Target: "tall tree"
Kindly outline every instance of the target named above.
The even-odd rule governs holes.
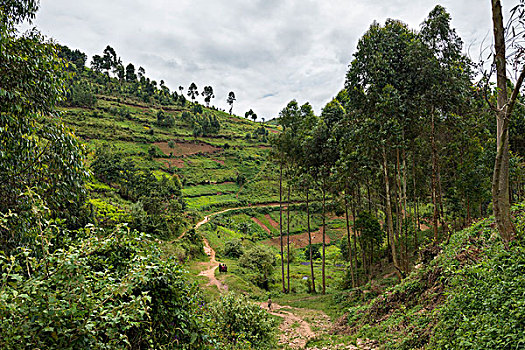
[[[509,161],[510,157],[509,146],[509,124],[517,98],[525,77],[525,66],[521,61],[521,57],[522,47],[517,50],[514,59],[518,67],[521,66],[519,75],[509,96],[507,71],[506,34],[514,36],[515,30],[510,33],[506,33],[503,21],[502,6],[500,0],[491,0],[494,43],[495,52],[494,63],[496,67],[497,79],[497,105],[494,109],[496,114],[497,128],[496,134],[497,138],[497,146],[492,185],[492,190],[493,210],[498,230],[507,247],[509,242],[515,238],[515,228],[512,222],[510,212],[509,177]],[[521,13],[520,17],[523,17],[523,10],[517,11],[518,6],[523,9],[523,2],[512,10],[513,15]]]
[[[233,91],[230,91],[227,98],[227,102],[230,106],[229,114],[231,115],[232,113],[233,108],[233,104],[236,99],[235,94]]]
[[[198,89],[195,83],[193,82],[192,82],[188,90],[187,94],[192,100],[193,103],[195,99],[199,94]]]
[[[203,96],[205,96],[204,100],[206,103],[206,104],[208,108],[211,101],[211,99],[215,98],[214,92],[212,87],[210,86],[205,86],[203,90]]]
[[[44,40],[43,36],[35,30],[21,36],[17,35],[16,25],[26,20],[32,20],[38,7],[38,1],[4,1],[0,7],[0,173],[0,214],[14,213],[8,217],[12,226],[20,229],[10,231],[0,225],[0,245],[5,252],[21,244],[29,243],[34,237],[24,236],[35,223],[31,199],[38,197],[42,204],[50,210],[55,217],[67,218],[70,226],[86,224],[74,220],[80,217],[80,209],[85,195],[84,182],[87,177],[84,148],[73,132],[57,121],[56,105],[66,97],[64,88],[68,74],[63,60],[58,58],[57,48],[52,44]]]

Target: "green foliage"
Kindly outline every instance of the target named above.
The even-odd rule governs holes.
[[[163,127],[173,127],[175,121],[172,115],[170,114],[165,113],[161,110],[160,109],[157,113],[157,125]]]
[[[227,241],[226,240],[224,247],[224,256],[232,258],[237,258],[241,257],[244,253],[244,248],[240,239],[232,239]]]
[[[84,182],[88,174],[84,163],[85,153],[84,148],[69,128],[65,127],[59,119],[55,110],[56,106],[65,97],[65,83],[69,77],[63,62],[58,56],[57,48],[53,44],[46,42],[38,31],[32,30],[20,37],[13,26],[27,19],[33,19],[38,5],[38,1],[13,1],[9,0],[0,6],[0,181],[0,213],[14,212],[18,215],[10,217],[10,223],[16,221],[19,228],[16,232],[8,233],[4,228],[0,228],[0,245],[7,251],[25,241],[25,228],[34,225],[34,219],[27,194],[29,189],[43,200],[46,206],[50,208],[55,216],[68,219],[68,225],[75,227],[85,224],[81,208],[85,197]]]
[[[196,349],[205,347],[208,342],[206,319],[199,305],[201,300],[195,286],[187,283],[182,268],[172,260],[161,258],[161,251],[147,236],[122,228],[106,233],[91,227],[77,234],[82,238],[70,242],[67,247],[50,252],[46,242],[60,236],[68,235],[50,221],[40,233],[43,249],[23,248],[11,256],[0,255],[0,263],[2,273],[0,295],[2,306],[0,310],[0,346],[4,349],[77,349],[81,348],[108,349],[146,348],[169,349],[173,348]]]
[[[468,233],[472,235],[448,266],[446,272],[449,277],[449,296],[440,311],[440,320],[436,328],[435,334],[431,341],[431,347],[438,349],[479,349],[483,348],[504,349],[515,349],[525,346],[525,302],[523,298],[525,291],[525,248],[523,240],[517,242],[508,250],[504,249],[503,244],[494,242],[487,246],[482,242],[492,233],[479,225],[479,229],[484,230],[483,235],[476,237],[474,228]]]
[[[71,88],[69,93],[67,97],[67,104],[74,107],[80,107],[91,108],[96,105],[97,100],[95,95],[86,85],[82,84],[74,84]]]
[[[276,338],[277,322],[265,311],[256,304],[251,302],[244,296],[231,293],[222,297],[216,302],[210,305],[210,310],[213,321],[213,327],[219,336],[219,339],[223,339],[221,348],[228,343],[233,344],[238,344],[239,348],[267,349],[276,349]]]
[[[274,254],[267,246],[256,245],[245,252],[239,260],[239,265],[249,271],[249,273],[253,276],[253,280],[260,288],[268,289],[270,281],[269,279],[273,270],[273,266],[275,261]]]
[[[122,152],[109,148],[98,148],[95,154],[95,158],[92,164],[92,168],[96,177],[107,184],[118,184],[120,196],[130,200],[134,203],[131,209],[131,227],[141,231],[161,237],[169,237],[179,232],[182,228],[182,217],[181,213],[184,207],[182,199],[182,185],[177,175],[163,175],[157,178],[151,171],[139,171],[134,162],[124,161]],[[149,149],[159,149],[155,146]]]

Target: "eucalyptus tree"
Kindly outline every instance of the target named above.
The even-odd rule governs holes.
[[[525,65],[522,60],[524,45],[519,40],[524,28],[525,17],[524,10],[525,4],[523,0],[511,10],[511,25],[506,28],[503,22],[502,4],[500,0],[491,0],[494,46],[494,64],[497,75],[497,105],[492,107],[496,116],[497,126],[496,135],[497,141],[496,155],[492,180],[492,192],[493,210],[498,230],[506,246],[515,238],[516,230],[512,222],[510,212],[509,177],[510,150],[509,133],[509,125],[521,87],[525,78]],[[518,72],[510,93],[508,87],[510,81],[507,71],[507,63],[511,63]],[[508,57],[506,42],[510,42],[513,53]]]
[[[399,152],[404,146],[406,130],[409,123],[407,111],[414,96],[412,85],[414,75],[411,53],[416,40],[415,35],[406,25],[399,21],[388,19],[383,27],[375,22],[360,40],[353,60],[347,73],[345,86],[351,99],[355,106],[358,113],[362,114],[362,125],[359,131],[369,140],[374,142],[367,145],[373,148],[372,155],[380,165],[384,174],[385,209],[389,241],[393,262],[400,275],[401,265],[398,260],[398,252],[396,247],[400,232],[399,223],[403,222],[398,218],[398,228],[394,231],[393,208],[396,204],[392,199],[392,190],[397,188],[397,192],[401,193],[400,178],[401,174],[397,171],[397,176],[392,176],[391,170],[393,162],[396,166],[394,170],[399,170]],[[396,212],[402,216],[403,211],[398,209],[402,198],[400,194]],[[391,177],[397,179],[397,183],[391,183]]]
[[[419,85],[427,87],[426,92],[422,93],[422,106],[426,110],[430,127],[430,144],[432,159],[432,195],[434,207],[434,239],[437,240],[437,223],[439,217],[445,234],[448,228],[444,210],[441,175],[440,154],[443,148],[438,144],[439,126],[450,120],[451,115],[461,115],[463,107],[469,99],[469,92],[471,84],[470,75],[470,62],[462,53],[462,41],[450,24],[451,17],[442,6],[437,5],[422,24],[418,37],[429,50],[422,68],[424,79]],[[442,135],[448,135],[445,131]]]
[[[233,104],[236,99],[235,93],[232,91],[230,91],[227,98],[227,102],[230,106],[229,114],[231,115],[232,113],[233,108]]]
[[[205,96],[204,100],[206,103],[206,104],[208,108],[211,101],[211,99],[215,98],[214,92],[212,87],[210,86],[205,86],[203,90],[203,96]]]
[[[125,73],[125,77],[126,81],[130,82],[134,82],[137,80],[137,76],[135,73],[135,68],[133,64],[131,63],[130,63],[126,66]]]
[[[73,221],[79,217],[85,194],[84,182],[88,175],[85,163],[85,149],[75,135],[59,121],[59,115],[56,109],[58,103],[65,99],[66,92],[64,88],[68,74],[63,60],[59,59],[57,47],[45,39],[36,29],[20,37],[15,26],[23,22],[33,20],[38,7],[38,1],[7,1],[0,6],[0,176],[0,212],[7,221],[0,228],[0,244],[5,253],[20,244],[30,243],[34,237],[26,237],[27,233],[35,223],[33,205],[42,205],[50,210],[54,217],[67,217],[69,226],[86,224]]]
[[[190,85],[190,88],[189,86],[187,94],[192,100],[193,103],[195,99],[199,94],[198,89],[195,83],[193,81]]]

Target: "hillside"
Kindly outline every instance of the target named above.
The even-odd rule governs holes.
[[[437,4],[417,30],[398,20],[374,21],[361,38],[346,73],[344,88],[317,113],[312,105],[291,100],[269,122],[258,122],[254,110],[238,112],[235,91],[216,97],[213,86],[169,87],[148,77],[145,69],[123,61],[110,45],[89,60],[86,54],[45,39],[36,29],[20,34],[17,25],[34,20],[40,1],[0,1],[0,304],[0,349],[41,349],[326,350],[337,349],[519,349],[525,347],[525,223],[524,100],[519,91],[525,77],[525,68],[513,88],[497,60],[498,89],[487,79],[478,82],[447,10]],[[508,22],[525,26],[525,4],[514,8],[520,20]],[[214,98],[225,98],[230,112],[214,107]],[[267,104],[282,92],[259,95]],[[502,27],[501,13],[493,17],[495,25]],[[494,0],[492,9],[501,12],[500,1]]]

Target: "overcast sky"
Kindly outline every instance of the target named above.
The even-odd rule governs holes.
[[[101,54],[106,45],[111,45],[125,64],[132,62],[137,67],[144,66],[147,76],[158,81],[163,79],[172,91],[180,85],[186,88],[194,81],[200,90],[207,84],[214,88],[216,97],[212,103],[218,107],[227,109],[226,98],[229,91],[234,91],[237,98],[233,112],[242,115],[250,108],[267,120],[277,116],[280,110],[292,99],[297,99],[299,103],[310,102],[317,112],[343,87],[345,74],[358,40],[374,20],[384,23],[387,18],[399,19],[416,29],[436,4],[442,4],[452,15],[452,23],[467,46],[473,45],[472,57],[477,58],[479,45],[485,37],[491,40],[490,0],[454,0],[448,1],[416,0],[176,0],[42,0],[35,24],[44,34],[55,39],[60,43],[87,53],[90,61],[93,54]],[[508,10],[517,0],[507,0],[502,3]]]

